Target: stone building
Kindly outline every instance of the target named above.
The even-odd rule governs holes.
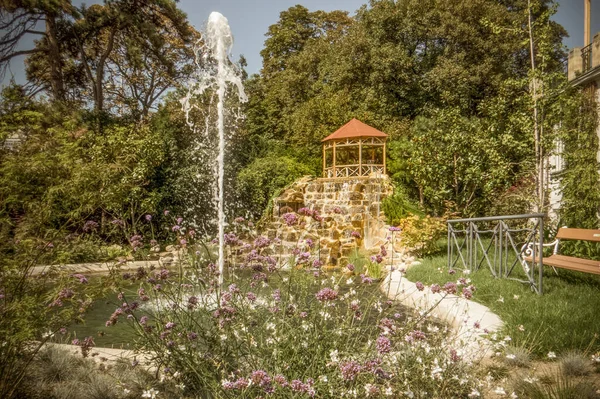
[[[567,71],[567,77],[570,84],[589,90],[596,100],[596,104],[600,104],[600,31],[591,38],[591,0],[583,0],[584,6],[584,38],[583,47],[577,47],[570,49],[568,56]],[[560,192],[559,181],[564,165],[562,154],[562,143],[557,141],[554,153],[550,158],[549,162],[551,170],[549,186],[550,194],[549,202],[550,208],[549,215],[555,217],[560,207],[562,197]],[[600,141],[600,124],[597,128],[597,134]],[[597,154],[597,161],[600,162],[600,147]]]

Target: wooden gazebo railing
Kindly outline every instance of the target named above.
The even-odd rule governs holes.
[[[351,121],[323,140],[323,177],[330,178],[363,177],[374,173],[381,174],[386,174],[386,134],[355,119]]]

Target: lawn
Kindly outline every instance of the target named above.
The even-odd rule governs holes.
[[[544,357],[550,352],[563,353],[572,349],[593,353],[600,350],[600,318],[598,314],[600,310],[600,276],[558,269],[558,276],[549,268],[544,269],[544,295],[538,295],[526,285],[512,280],[494,278],[488,269],[483,267],[479,271],[469,274],[457,269],[454,275],[448,274],[447,257],[443,255],[423,259],[420,265],[415,265],[408,270],[406,276],[411,281],[420,281],[426,284],[442,284],[449,281],[455,281],[461,277],[469,277],[478,290],[472,299],[487,306],[505,322],[504,332],[512,338],[513,345],[527,349],[536,357]]]

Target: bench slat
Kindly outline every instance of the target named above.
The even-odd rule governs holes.
[[[542,259],[544,265],[557,267],[577,271],[596,274],[600,274],[600,261],[597,261],[572,257],[561,255],[553,255]],[[523,259],[529,262],[537,263],[539,257],[534,258],[530,256]]]
[[[589,241],[600,242],[600,230],[592,229],[563,228],[559,228],[559,229],[556,235],[556,239],[569,240],[582,240]]]

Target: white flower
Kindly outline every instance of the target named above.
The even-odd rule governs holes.
[[[221,341],[223,341],[227,340],[227,335],[225,334],[221,334],[220,337]]]
[[[407,397],[411,399],[414,398],[414,393],[411,391],[406,391],[405,390],[404,395]]]
[[[329,320],[327,319],[331,318],[331,315],[330,314],[324,311],[322,311],[319,313],[324,319],[325,320]]]
[[[328,381],[328,379],[326,375],[322,375],[318,377],[319,381],[325,383],[329,382]]]
[[[496,387],[493,392],[498,395],[506,395],[506,391],[501,387]]]
[[[391,387],[387,387],[384,392],[385,395],[387,396],[391,396],[393,395],[393,391]]]
[[[550,359],[555,359],[557,356],[555,352],[551,351],[549,353],[548,351],[547,357]]]
[[[470,398],[476,398],[480,397],[480,392],[478,390],[474,389],[468,394],[469,399]]]
[[[267,330],[271,330],[275,331],[276,329],[276,325],[273,323],[271,322],[267,324],[266,327]]]
[[[125,388],[124,390],[124,394],[126,395],[130,393],[131,391],[130,390]]]
[[[157,396],[159,392],[153,388],[149,389],[151,390],[144,390],[143,395],[142,393],[142,398],[146,398],[155,399]]]
[[[521,331],[525,331],[525,329],[523,325],[519,325],[518,329]]]
[[[513,354],[510,354],[506,355],[507,360],[508,359],[513,360],[516,358],[516,355]]]
[[[177,383],[176,388],[177,388],[183,391],[185,389],[185,385],[182,383],[178,384]]]
[[[497,302],[499,302],[504,303],[504,299],[501,295],[497,300]]]
[[[352,278],[348,278],[350,279],[347,279],[346,283],[347,285],[351,285],[355,282],[354,281]]]
[[[332,362],[336,363],[339,362],[338,354],[339,354],[337,349],[331,352],[330,353],[330,357],[332,361]]]
[[[517,399],[518,397],[516,393],[514,392],[512,392],[510,396],[511,399]]]
[[[514,295],[513,298],[514,300],[518,300],[520,296],[518,295]]]

